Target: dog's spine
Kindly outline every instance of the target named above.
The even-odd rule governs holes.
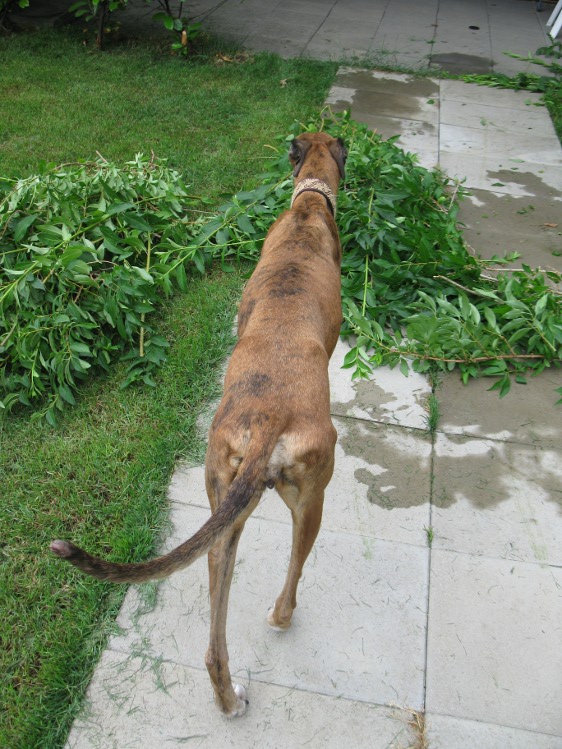
[[[50,546],[52,552],[75,566],[83,572],[99,579],[115,582],[136,583],[167,577],[173,573],[190,565],[198,558],[210,550],[212,546],[244,516],[244,521],[256,507],[264,490],[266,468],[278,438],[277,430],[272,430],[267,434],[255,435],[248,446],[246,454],[224,500],[210,518],[192,537],[164,555],[143,563],[133,563],[123,564],[110,562],[94,556],[67,541],[54,540]]]

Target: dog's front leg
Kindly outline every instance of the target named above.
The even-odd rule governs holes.
[[[226,623],[229,593],[235,562],[237,546],[243,527],[241,527],[224,537],[222,541],[210,551],[208,556],[209,570],[211,617],[209,647],[206,654],[206,664],[215,693],[215,702],[222,713],[229,717],[238,717],[245,713],[247,705],[245,688],[241,685],[232,683],[228,664],[229,660],[226,639]]]

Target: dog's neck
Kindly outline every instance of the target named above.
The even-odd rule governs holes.
[[[297,184],[292,195],[291,206],[292,207],[297,197],[298,197],[305,192],[314,192],[323,195],[334,218],[336,214],[336,198],[333,191],[327,183],[319,179],[313,178],[305,178]]]

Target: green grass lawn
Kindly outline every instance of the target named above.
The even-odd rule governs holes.
[[[123,595],[123,589],[86,578],[53,558],[47,550],[50,539],[66,536],[119,560],[138,560],[151,554],[165,519],[165,492],[174,463],[180,458],[202,460],[204,448],[195,431],[197,414],[217,392],[217,368],[230,346],[232,320],[244,278],[242,272],[223,274],[217,270],[204,278],[192,278],[187,293],[175,296],[161,312],[161,331],[171,343],[168,361],[157,378],[157,387],[119,390],[125,366],[93,380],[83,389],[77,406],[63,416],[57,430],[41,422],[30,422],[28,412],[13,413],[0,422],[0,483],[2,487],[0,567],[0,746],[25,749],[62,746]],[[295,118],[305,120],[321,106],[335,71],[334,65],[260,55],[245,63],[216,65],[211,50],[186,63],[146,44],[124,45],[100,54],[84,46],[74,33],[46,31],[0,38],[0,173],[14,178],[32,173],[42,161],[65,162],[95,157],[97,151],[110,160],[126,161],[139,151],[165,157],[184,174],[192,192],[217,201],[220,195],[251,186],[268,161],[266,144],[285,131]]]

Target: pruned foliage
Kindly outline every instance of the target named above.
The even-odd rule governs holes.
[[[285,140],[274,146],[270,169],[255,190],[240,192],[212,214],[200,199],[189,195],[180,175],[161,162],[139,156],[121,168],[100,159],[94,163],[45,168],[41,174],[3,186],[0,204],[0,382],[2,407],[26,404],[55,424],[57,410],[73,403],[79,385],[93,371],[123,359],[129,361],[124,386],[139,380],[153,385],[154,370],[164,361],[167,344],[155,329],[153,314],[164,297],[187,286],[190,272],[203,272],[215,261],[227,271],[236,260],[257,260],[264,236],[276,216],[288,206],[292,189]],[[342,292],[344,311],[343,335],[355,337],[344,364],[362,377],[379,365],[399,366],[407,374],[409,360],[418,372],[459,369],[464,381],[485,374],[496,378],[492,388],[507,394],[513,378],[523,382],[526,375],[560,363],[562,356],[562,302],[552,285],[561,281],[560,274],[529,269],[489,274],[489,262],[477,258],[468,250],[457,222],[458,200],[463,190],[438,172],[425,169],[390,140],[385,141],[344,114],[307,125],[310,130],[322,127],[345,140],[349,151],[346,184],[339,197],[338,222],[343,247]],[[496,267],[507,259],[493,258]],[[305,126],[296,124],[295,133]]]
[[[120,169],[100,158],[94,163],[45,167],[42,173],[5,186],[0,206],[0,383],[3,408],[10,408],[17,402],[36,408],[35,415],[43,415],[53,424],[57,410],[74,403],[77,387],[96,368],[106,369],[120,357],[130,361],[124,385],[140,379],[152,385],[152,371],[164,361],[167,342],[152,329],[149,317],[175,282],[182,289],[187,283],[184,262],[188,257],[203,272],[203,257],[195,242],[177,262],[178,251],[184,248],[189,220],[185,216],[191,202],[179,174],[140,156]]]
[[[344,313],[343,336],[354,336],[354,345],[348,354],[344,365],[354,369],[354,377],[366,375],[380,365],[398,366],[407,375],[409,359],[418,372],[459,370],[463,380],[484,375],[496,377],[492,388],[505,396],[513,379],[524,383],[526,375],[560,363],[562,356],[562,299],[553,286],[561,281],[561,274],[524,267],[517,271],[489,272],[489,266],[501,266],[517,257],[516,253],[486,261],[473,256],[466,244],[458,220],[458,201],[465,191],[441,173],[418,166],[414,155],[402,152],[393,139],[385,140],[343,114],[307,126],[311,130],[321,127],[345,140],[349,153],[346,181],[338,199],[338,224],[343,247],[342,294]],[[292,187],[283,145],[278,149],[279,159],[255,191],[238,194],[233,201],[222,207],[221,215],[214,222],[213,250],[225,260],[232,255],[252,256],[271,218],[288,205]],[[302,124],[294,127],[295,134],[304,128]]]

